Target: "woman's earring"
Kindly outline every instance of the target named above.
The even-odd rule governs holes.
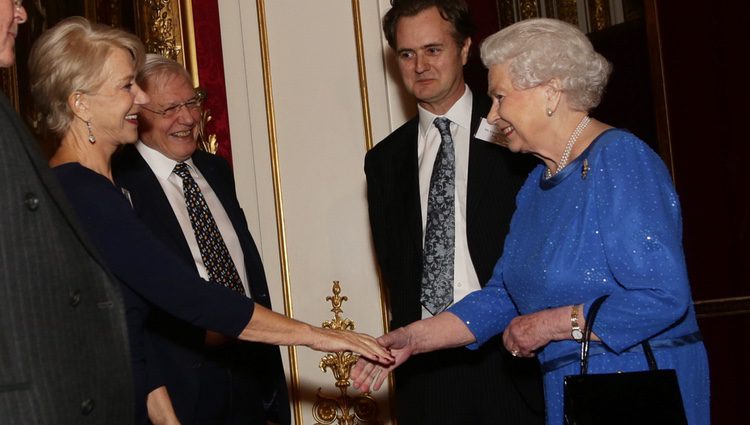
[[[85,121],[88,131],[88,141],[92,144],[94,144],[96,142],[96,138],[93,133],[92,131],[92,127],[89,121]]]
[[[547,107],[546,109],[546,113],[548,117],[551,117],[552,116],[554,112],[551,108]]]

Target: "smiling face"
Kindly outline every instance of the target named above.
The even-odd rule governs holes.
[[[145,111],[141,117],[141,140],[148,146],[158,151],[170,159],[181,162],[191,157],[197,148],[198,125],[201,113],[200,108],[178,107],[175,116],[163,116],[153,111]],[[181,75],[169,75],[164,77],[159,81],[148,84],[151,103],[147,107],[154,111],[161,111],[194,98],[196,94],[191,82]]]
[[[18,30],[18,25],[25,22],[27,18],[27,14],[23,6],[16,7],[13,0],[0,0],[0,67],[6,68],[12,66],[15,62],[15,41]]]
[[[102,84],[94,94],[86,94],[90,124],[97,143],[111,143],[116,145],[134,143],[138,136],[138,114],[141,110],[140,106],[148,102],[149,98],[145,93],[135,82],[135,71],[132,56],[126,49],[117,48],[112,51],[102,67]]]
[[[514,152],[535,153],[535,137],[545,122],[539,121],[548,118],[544,114],[546,99],[544,85],[521,90],[516,89],[512,84],[507,63],[490,66],[488,78],[489,95],[492,99],[492,106],[487,118],[488,122],[494,125],[504,133],[508,140],[508,149]]]
[[[464,92],[463,67],[467,60],[471,41],[468,37],[462,46],[458,46],[452,36],[453,30],[452,24],[442,18],[437,8],[433,7],[412,16],[399,18],[396,28],[396,40],[399,69],[406,89],[415,96],[420,105],[429,111],[439,115],[445,114]]]

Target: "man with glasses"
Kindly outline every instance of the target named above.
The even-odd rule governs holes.
[[[113,160],[113,173],[116,183],[128,191],[133,207],[145,224],[170,248],[185,259],[210,284],[223,284],[267,307],[271,307],[266,281],[260,257],[237,199],[231,170],[224,159],[197,149],[197,141],[202,98],[193,87],[190,76],[182,65],[158,55],[150,54],[136,79],[152,101],[142,107],[139,116],[140,140],[133,146],[127,146]],[[175,416],[183,423],[218,424],[264,424],[268,421],[285,424],[291,422],[286,385],[278,347],[229,341],[223,336],[197,328],[163,313],[151,320],[147,329],[153,353],[149,353],[149,416],[153,422]]]

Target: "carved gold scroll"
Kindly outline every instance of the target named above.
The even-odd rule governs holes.
[[[323,394],[322,388],[318,388],[317,400],[313,406],[313,416],[316,421],[316,425],[358,425],[363,424],[378,425],[378,408],[377,403],[369,392],[351,397],[347,392],[350,385],[350,371],[360,356],[348,351],[326,354],[320,361],[319,366],[324,372],[331,370],[336,380],[335,385],[341,393],[336,396]],[[355,326],[353,320],[341,318],[343,302],[348,300],[347,296],[342,296],[339,281],[333,281],[333,296],[329,296],[325,299],[331,302],[334,319],[322,323],[323,328],[348,331],[353,331]]]

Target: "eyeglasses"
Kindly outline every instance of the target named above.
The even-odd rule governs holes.
[[[201,107],[203,100],[203,96],[197,95],[192,98],[187,100],[168,107],[162,110],[157,110],[142,106],[142,108],[153,113],[160,115],[165,118],[171,118],[175,116],[184,108],[188,109],[188,111],[198,111]]]

